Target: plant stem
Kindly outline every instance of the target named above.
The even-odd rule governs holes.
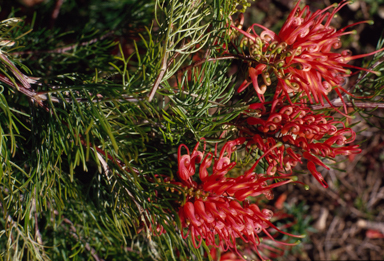
[[[365,109],[374,108],[384,108],[384,103],[372,102],[356,102],[350,103],[352,102],[347,102],[344,104],[348,107],[367,108]],[[312,105],[311,108],[315,110],[317,110],[325,108],[330,108],[332,103],[333,108],[334,107],[340,107],[344,105],[342,101],[338,99],[337,100],[331,101],[331,104],[317,105]]]

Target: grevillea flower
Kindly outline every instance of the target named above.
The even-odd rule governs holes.
[[[226,251],[220,247],[218,248],[212,247],[210,251],[211,256],[213,260],[220,261],[240,261],[245,259],[248,260],[258,260],[257,255],[263,259],[268,259],[282,257],[286,250],[290,248],[290,246],[280,244],[280,242],[271,240],[269,237],[264,236],[260,238],[261,243],[256,248],[252,243],[238,242],[238,244],[241,248],[241,255],[243,258],[240,257],[235,253],[232,250]],[[282,223],[286,223],[285,225],[281,225],[281,227],[287,228],[291,227],[295,224],[294,217],[281,211],[277,211],[279,212],[274,213],[273,219]],[[270,235],[275,238],[275,237],[279,236],[279,233],[274,233],[273,229],[270,229]],[[220,258],[218,258],[218,253],[220,250]]]
[[[225,144],[218,156],[210,152],[204,156],[204,152],[197,151],[198,143],[190,156],[187,148],[187,155],[181,155],[181,148],[186,146],[180,145],[178,158],[179,166],[178,176],[184,181],[181,183],[171,182],[180,186],[186,196],[186,203],[179,208],[179,215],[182,226],[188,230],[187,234],[182,233],[185,239],[190,234],[194,247],[199,248],[203,239],[208,246],[220,247],[225,250],[232,249],[236,250],[236,239],[241,238],[244,242],[253,244],[255,248],[260,244],[259,233],[263,232],[270,239],[277,242],[267,229],[271,227],[281,233],[293,236],[280,230],[270,222],[274,212],[268,209],[260,209],[257,204],[249,204],[245,199],[250,196],[264,195],[271,199],[271,189],[295,181],[295,177],[281,177],[279,182],[273,183],[274,177],[269,177],[262,174],[257,174],[252,171],[259,161],[256,162],[252,168],[237,178],[226,177],[227,173],[237,164],[231,161],[231,156],[238,146],[244,144],[246,138],[238,138]],[[200,181],[192,180],[196,167],[192,163],[195,158],[199,158],[200,166],[198,170]],[[291,245],[284,242],[280,244]]]
[[[289,101],[291,93],[302,93],[302,97],[312,103],[319,103],[324,104],[323,97],[330,103],[327,95],[333,88],[342,99],[341,92],[347,92],[343,87],[346,78],[352,74],[348,68],[368,71],[378,74],[380,73],[347,64],[349,61],[374,54],[383,50],[383,49],[367,54],[352,56],[350,50],[345,50],[337,54],[331,50],[341,48],[340,36],[354,33],[354,31],[345,31],[350,27],[362,23],[370,23],[371,21],[358,22],[343,28],[338,31],[330,25],[335,14],[349,2],[343,1],[337,5],[333,5],[321,10],[311,13],[308,6],[300,10],[299,1],[289,15],[278,35],[260,24],[254,24],[246,31],[233,27],[244,35],[240,46],[247,50],[250,56],[254,58],[256,62],[250,62],[249,75],[254,88],[261,101],[264,101],[263,94],[271,83],[270,74],[272,73],[276,76],[278,83],[275,98],[283,92]],[[250,81],[246,80],[237,91],[242,91],[249,85]],[[258,36],[253,27],[258,27],[263,30]],[[261,74],[263,83],[260,87],[258,79]],[[335,6],[332,12],[327,11]]]
[[[277,172],[281,174],[288,171],[298,163],[302,163],[302,157],[308,160],[307,166],[312,174],[324,187],[328,186],[324,179],[316,169],[316,165],[330,169],[317,157],[325,157],[334,158],[338,155],[344,155],[357,154],[361,152],[358,145],[347,145],[355,140],[356,133],[351,128],[346,128],[342,122],[334,120],[333,117],[322,114],[317,114],[303,104],[297,103],[290,105],[284,105],[282,100],[277,99],[272,103],[270,112],[263,112],[260,118],[252,117],[247,117],[247,124],[255,127],[261,134],[253,134],[253,131],[247,130],[253,136],[252,140],[247,143],[248,148],[257,148],[263,152],[269,154],[265,156],[268,167],[265,174],[273,175]],[[283,143],[281,147],[276,147],[277,142]]]

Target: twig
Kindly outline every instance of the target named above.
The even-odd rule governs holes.
[[[382,222],[376,222],[360,219],[356,223],[358,227],[362,228],[378,230],[382,233],[384,233],[384,223]]]
[[[345,105],[348,107],[368,108],[384,108],[384,103],[368,102],[355,102],[353,103],[349,102],[345,102]],[[311,108],[315,110],[323,109],[326,108],[330,108],[331,106],[336,107],[340,107],[344,105],[344,103],[339,99],[335,99],[337,100],[331,101],[331,104],[317,105],[312,105]]]
[[[383,186],[377,194],[377,192],[373,195],[375,196],[371,196],[371,200],[367,203],[368,208],[372,208],[372,206],[376,204],[378,200],[384,199],[384,188]],[[380,184],[378,183],[376,183],[376,184]],[[372,194],[374,193],[373,191]],[[381,181],[380,183],[381,184]]]
[[[367,206],[368,209],[372,208],[372,207],[377,201],[381,199],[380,194],[380,193],[383,189],[384,192],[384,186],[379,192],[379,189],[381,185],[381,179],[378,179],[374,184],[372,189],[371,192],[370,200],[368,201]]]
[[[325,207],[322,207],[320,216],[314,226],[317,230],[322,231],[326,228],[326,221],[329,214],[329,210]]]
[[[12,87],[20,92],[24,94],[34,101],[36,101],[41,107],[45,107],[42,102],[42,101],[46,100],[46,97],[41,96],[36,93],[33,89],[29,89],[20,84],[16,83],[18,85],[16,85],[7,77],[1,74],[0,75],[0,81]]]
[[[167,68],[171,66],[171,65],[174,60],[175,59],[182,53],[176,52],[169,60],[167,64]],[[181,44],[181,48],[183,48],[185,45],[185,39],[183,39]]]
[[[167,67],[167,54],[166,52],[162,61],[162,65],[160,71],[160,72],[150,92],[148,97],[148,101],[151,102],[162,80],[166,71]]]
[[[325,241],[329,244],[325,244],[325,253],[326,257],[328,260],[331,259],[330,254],[329,255],[330,249],[331,249],[333,244],[330,244],[332,234],[334,233],[336,226],[339,222],[339,219],[341,219],[337,216],[335,216],[332,221],[326,234]]]
[[[172,29],[172,18],[168,25],[165,41],[164,45],[164,49],[162,55],[162,62],[160,72],[154,83],[154,84],[148,96],[148,101],[151,102],[162,80],[167,69],[167,63],[168,55],[167,51],[168,45],[169,35]],[[173,13],[173,5],[171,8],[171,16],[169,17],[172,17]],[[174,57],[177,56],[175,53]]]
[[[27,90],[31,88],[31,83],[35,83],[37,81],[33,79],[31,79],[25,75],[16,67],[12,61],[8,59],[7,55],[5,54],[0,50],[0,61],[9,69],[10,69],[13,74]]]

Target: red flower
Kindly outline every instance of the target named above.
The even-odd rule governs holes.
[[[267,86],[271,84],[269,74],[274,73],[278,81],[276,96],[283,92],[289,101],[290,99],[289,93],[296,93],[303,92],[302,97],[312,102],[324,104],[323,97],[329,102],[327,95],[333,88],[342,99],[341,92],[348,92],[342,87],[346,77],[350,76],[350,71],[346,68],[355,68],[361,70],[372,71],[347,64],[349,61],[377,53],[384,49],[367,54],[352,56],[350,50],[345,50],[340,53],[333,53],[331,48],[336,49],[341,47],[340,36],[354,33],[354,31],[345,31],[348,27],[363,23],[370,23],[370,21],[358,22],[338,30],[334,29],[330,24],[333,17],[348,2],[342,1],[331,13],[327,12],[333,5],[321,10],[311,13],[308,6],[300,10],[300,0],[291,12],[279,33],[275,33],[261,25],[255,24],[246,31],[233,27],[245,36],[242,40],[241,46],[248,47],[249,54],[257,61],[255,69],[250,66],[249,75],[260,100],[264,101],[263,94]],[[260,89],[258,85],[258,75],[262,75],[264,84]],[[263,30],[259,36],[255,31],[255,25]],[[241,85],[238,91],[245,89],[247,81]]]
[[[280,182],[268,184],[269,181],[273,181],[274,177],[266,177],[262,174],[257,174],[252,171],[259,161],[255,163],[253,167],[243,175],[236,178],[226,177],[227,173],[237,164],[231,161],[232,153],[245,142],[246,138],[238,138],[225,144],[217,158],[210,152],[205,155],[197,150],[199,144],[197,144],[191,157],[187,148],[187,155],[181,155],[181,148],[186,145],[179,145],[179,177],[184,181],[182,186],[186,196],[186,203],[179,208],[179,215],[182,226],[188,230],[187,234],[182,233],[184,238],[190,234],[195,247],[199,248],[203,239],[208,246],[220,247],[225,250],[232,249],[236,250],[236,239],[240,238],[247,243],[251,243],[256,247],[260,244],[259,233],[264,232],[272,240],[278,242],[268,233],[267,228],[271,227],[283,234],[291,235],[280,230],[270,222],[274,212],[267,209],[260,209],[258,205],[246,203],[246,197],[264,195],[268,198],[272,197],[271,189],[294,181],[293,177],[282,177]],[[195,163],[191,164],[195,158],[201,160],[199,171],[200,182],[192,181],[191,177],[195,174]],[[208,174],[212,164],[212,175]],[[291,245],[281,241],[280,244]],[[217,244],[216,238],[220,239]]]
[[[194,149],[191,156],[189,154],[189,149],[184,145],[183,144],[179,146],[178,152],[178,156],[179,176],[183,181],[188,181],[190,177],[190,176],[194,175],[195,171],[195,163],[199,163],[202,159],[204,154],[197,150],[199,144],[198,142]],[[181,149],[183,146],[187,150],[187,154],[182,156],[181,155]],[[205,146],[204,144],[204,148],[205,150]]]
[[[270,234],[267,229],[271,227],[275,229],[281,233],[296,237],[300,237],[283,232],[270,222],[273,215],[273,211],[266,209],[261,210],[256,204],[249,205],[243,201],[243,206],[236,200],[230,199],[229,197],[209,196],[205,201],[196,198],[192,204],[192,198],[186,202],[186,204],[180,207],[179,214],[183,227],[188,228],[188,233],[182,237],[186,238],[190,232],[195,248],[199,248],[203,239],[208,246],[220,247],[225,250],[232,249],[236,250],[236,239],[240,238],[246,243],[252,243],[256,248],[260,243],[259,233],[264,232],[271,240],[276,241]],[[278,242],[285,245],[292,245],[284,242]],[[216,241],[216,236],[219,240],[217,245]]]
[[[334,158],[338,155],[344,155],[357,154],[361,152],[357,145],[352,145],[346,146],[346,144],[353,142],[355,138],[355,132],[349,128],[345,128],[343,123],[335,120],[333,117],[322,114],[316,114],[303,104],[297,103],[290,105],[283,105],[283,100],[275,100],[272,104],[270,112],[263,112],[260,118],[251,117],[247,118],[247,123],[256,127],[258,131],[264,134],[264,138],[259,134],[254,135],[252,130],[246,130],[247,133],[253,135],[253,139],[246,144],[250,149],[255,146],[265,154],[268,153],[265,157],[268,167],[265,172],[269,175],[273,175],[277,172],[281,175],[286,172],[290,172],[291,168],[301,161],[301,156],[308,160],[308,168],[312,174],[324,187],[328,186],[320,174],[316,169],[316,164],[329,169],[318,157],[327,157]],[[278,140],[282,146],[276,147]],[[341,125],[341,127],[336,126]]]

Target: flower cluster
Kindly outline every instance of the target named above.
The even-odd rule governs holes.
[[[290,93],[301,93],[301,97],[312,102],[324,104],[323,98],[330,102],[327,95],[333,88],[343,101],[342,92],[349,92],[343,88],[345,78],[351,75],[349,68],[355,68],[361,70],[372,71],[347,64],[349,61],[374,54],[383,50],[382,49],[368,54],[352,56],[348,49],[338,53],[331,51],[341,47],[340,37],[355,32],[345,30],[350,27],[362,23],[369,23],[370,21],[358,22],[343,28],[338,31],[330,25],[335,14],[349,2],[343,1],[331,12],[327,12],[333,5],[325,9],[311,13],[308,6],[300,10],[299,1],[291,12],[279,33],[275,33],[261,25],[255,23],[246,32],[233,26],[232,27],[244,35],[240,46],[246,50],[256,63],[251,63],[248,70],[251,81],[247,80],[239,87],[238,92],[242,91],[252,82],[255,90],[261,101],[264,102],[264,94],[267,88],[272,83],[270,73],[274,74],[277,79],[276,97],[282,93],[290,100]],[[254,26],[263,29],[259,36],[255,31]],[[261,74],[264,83],[259,87],[258,78]]]
[[[185,239],[190,234],[194,247],[199,248],[203,240],[207,245],[219,248],[223,251],[236,250],[236,239],[240,238],[256,249],[259,256],[263,259],[257,248],[261,249],[261,236],[264,235],[272,241],[287,245],[288,243],[276,241],[267,228],[272,228],[281,233],[293,236],[280,230],[270,221],[274,214],[271,210],[261,208],[259,202],[251,204],[247,199],[262,196],[270,201],[273,197],[273,188],[297,181],[291,170],[297,165],[307,161],[307,168],[324,188],[329,186],[316,168],[319,166],[330,169],[322,160],[327,157],[333,159],[339,155],[359,154],[361,150],[358,145],[350,145],[355,139],[356,133],[342,122],[333,117],[313,110],[308,104],[317,103],[324,105],[324,99],[332,105],[327,96],[333,88],[343,102],[342,92],[349,94],[343,87],[345,78],[351,75],[350,68],[369,70],[348,65],[349,61],[379,52],[354,56],[347,50],[337,53],[331,50],[341,47],[340,36],[353,33],[345,30],[356,23],[337,31],[330,25],[333,17],[347,2],[343,1],[339,4],[311,13],[308,6],[301,10],[298,1],[278,35],[261,25],[255,24],[245,31],[241,29],[243,22],[241,15],[238,23],[232,23],[230,38],[233,44],[237,36],[233,32],[239,32],[243,35],[240,45],[244,55],[237,54],[232,57],[243,57],[248,63],[249,78],[240,85],[238,92],[242,91],[252,83],[260,102],[249,105],[249,110],[227,125],[235,125],[238,138],[225,143],[220,152],[206,152],[206,144],[199,150],[200,142],[195,147],[191,153],[185,144],[179,145],[178,156],[178,176],[182,181],[168,181],[179,187],[178,191],[186,196],[185,201],[177,207],[182,226],[182,234]],[[245,147],[256,160],[250,168],[240,174],[231,170],[236,167],[237,162],[232,161],[232,154],[241,146]],[[264,94],[273,83],[277,83],[273,98]],[[255,171],[257,166],[265,168],[262,174]],[[259,36],[255,31],[255,26],[263,29]],[[233,253],[227,253],[225,257],[234,258]],[[280,252],[272,247],[269,252]],[[258,116],[250,115],[253,110]],[[229,48],[222,53],[229,54]],[[328,11],[334,6],[333,12]],[[187,153],[182,153],[183,148]]]
[[[236,238],[241,238],[244,242],[251,243],[256,247],[260,244],[259,233],[264,232],[271,240],[275,240],[266,229],[271,227],[283,234],[292,235],[281,231],[269,221],[273,216],[273,212],[268,209],[260,209],[257,204],[249,204],[246,197],[264,195],[271,200],[272,196],[271,189],[295,181],[295,177],[283,177],[280,182],[270,183],[274,178],[252,172],[257,163],[248,171],[236,178],[227,177],[228,172],[235,167],[236,162],[231,162],[231,156],[238,146],[245,143],[246,138],[238,138],[225,144],[217,158],[212,152],[206,153],[197,150],[200,144],[196,144],[191,156],[185,145],[180,145],[178,156],[179,169],[178,176],[183,180],[181,184],[177,182],[173,183],[180,185],[187,197],[185,204],[179,208],[179,216],[183,227],[189,230],[185,236],[191,235],[194,246],[198,248],[204,239],[206,244],[224,249],[236,249]],[[192,179],[196,170],[195,164],[200,162],[199,173],[199,182]],[[181,151],[182,147],[187,149],[187,154],[182,155]],[[212,174],[209,175],[209,168],[212,168]],[[220,240],[216,244],[216,236]]]
[[[255,127],[262,134],[255,134],[248,130],[253,136],[252,142],[248,142],[248,147],[255,146],[264,153],[269,152],[265,158],[269,166],[266,171],[267,174],[273,175],[277,172],[281,174],[288,171],[298,163],[302,163],[301,156],[308,160],[307,166],[312,174],[324,187],[328,186],[324,179],[316,169],[316,164],[329,169],[318,157],[327,157],[334,158],[338,155],[344,155],[357,154],[361,152],[357,145],[345,145],[354,141],[355,137],[355,132],[349,128],[345,128],[343,122],[335,121],[333,117],[315,113],[303,104],[296,103],[291,105],[284,105],[282,100],[277,99],[273,102],[269,112],[264,112],[260,118],[252,117],[247,118],[247,124]],[[276,148],[277,141],[284,145]],[[341,128],[336,127],[341,124]],[[264,140],[261,135],[265,136]]]

